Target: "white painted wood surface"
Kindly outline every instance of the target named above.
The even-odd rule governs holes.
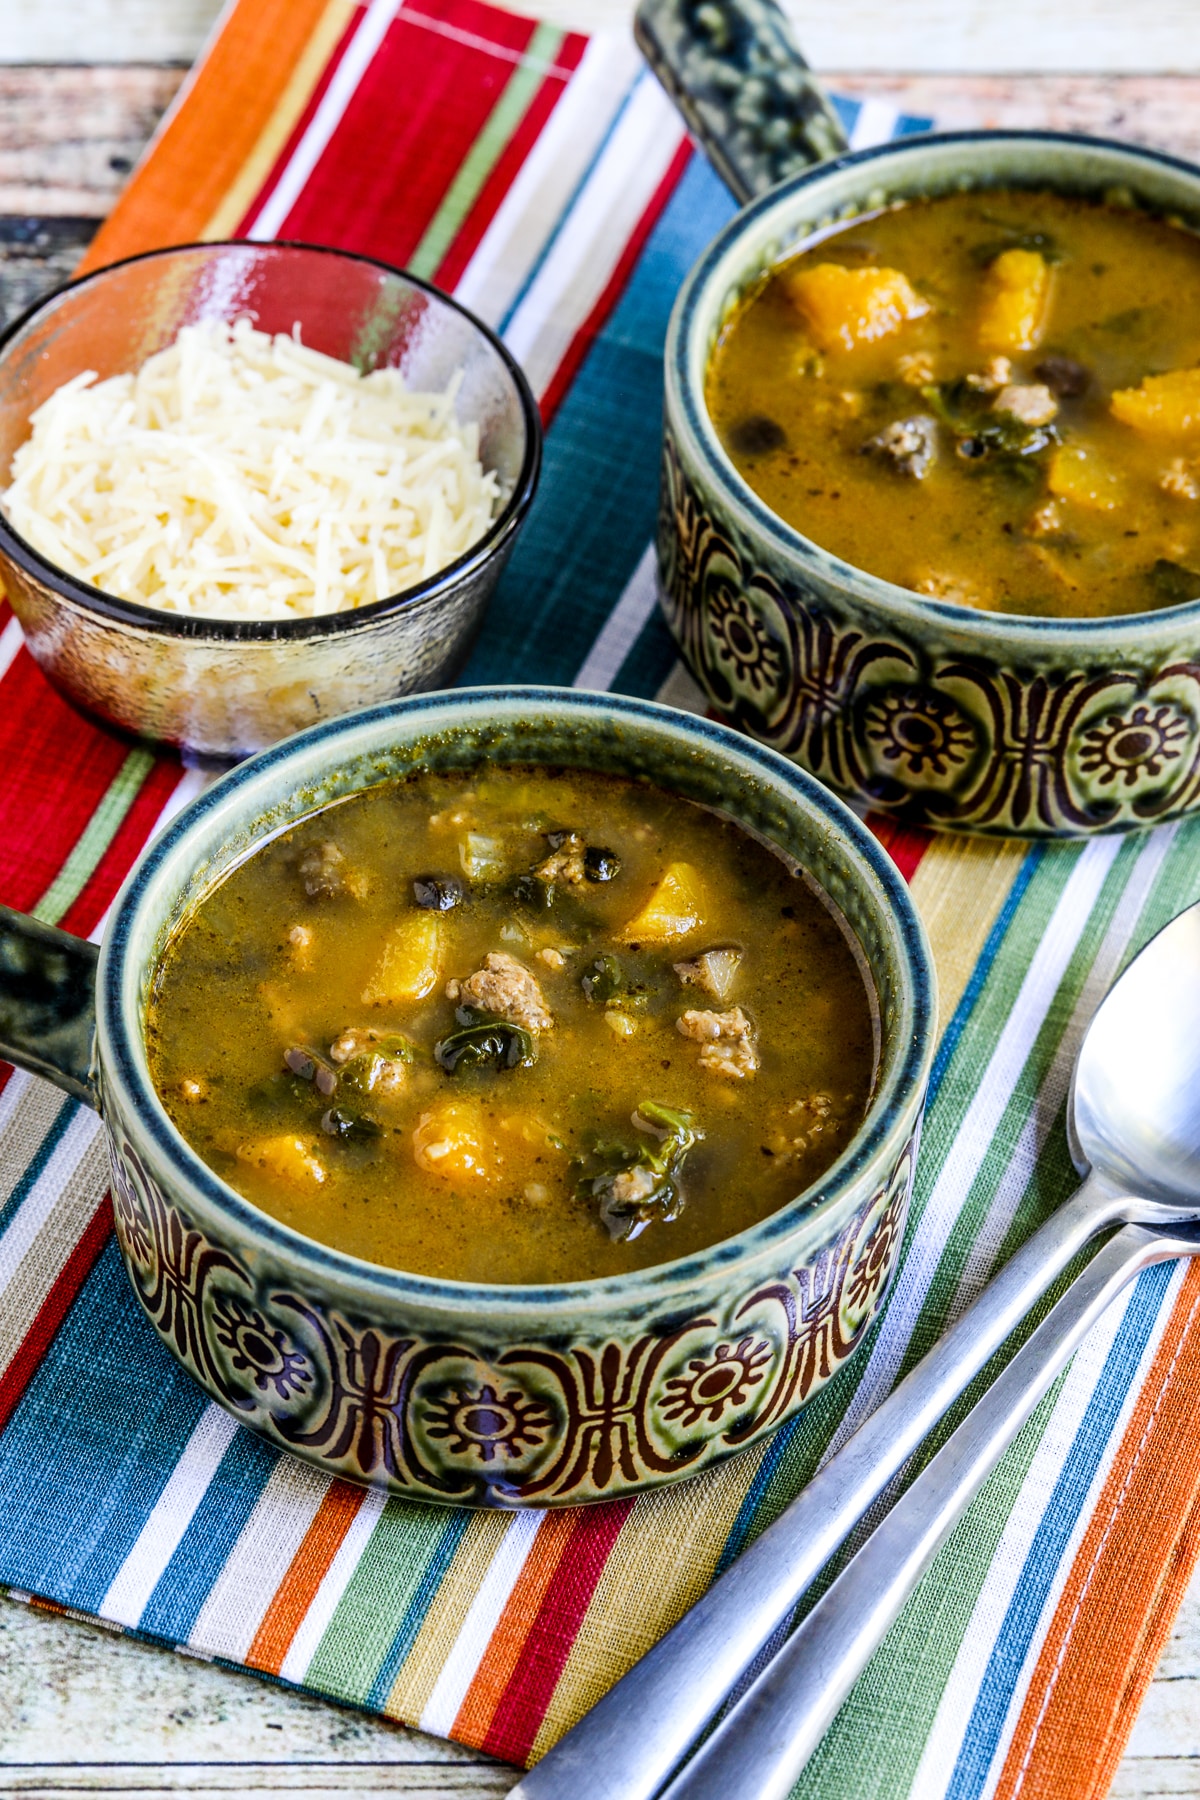
[[[1079,72],[1200,72],[1200,13],[1194,0],[1053,0],[907,0],[903,6],[892,0],[784,0],[796,20],[804,50],[816,69],[854,68],[862,71]],[[191,61],[219,10],[218,0],[47,0],[0,0],[0,63],[141,62]],[[634,0],[523,0],[523,10],[590,30],[627,19]]]
[[[0,1598],[0,1796],[252,1795],[270,1792],[298,1797],[401,1794],[412,1800],[499,1800],[517,1780],[516,1772],[451,1745],[210,1665]],[[128,68],[0,68],[0,216],[40,215],[53,228],[27,244],[0,241],[0,307],[34,283],[56,278],[112,200],[182,72],[132,64],[130,40],[118,31],[110,38],[111,61],[130,60]],[[834,78],[844,92],[885,93],[903,108],[954,124],[1045,123],[1068,129],[1104,130],[1200,157],[1200,79],[962,76],[930,73],[911,80],[864,71],[865,51],[880,46],[860,41],[857,73]],[[1200,1800],[1200,1575],[1192,1583],[1114,1783],[1112,1800]],[[71,0],[60,12],[82,22],[67,51],[53,50],[50,0],[0,0],[0,42],[12,63],[14,46],[40,43],[41,57],[99,55],[82,29],[94,20],[143,19],[147,33],[136,47],[144,61],[188,50],[180,36],[165,51],[153,31],[201,19],[209,0]],[[1135,31],[1185,11],[1150,4],[1130,19]],[[939,16],[963,23],[995,9],[947,1]],[[884,8],[843,0],[840,20],[881,20]],[[1115,16],[1113,9],[1059,2],[1060,17]],[[611,0],[540,0],[571,9],[572,22]],[[1033,14],[1028,0],[1015,0],[1004,16],[1017,24]],[[1148,66],[1110,50],[1107,59],[1117,69]],[[923,0],[914,15],[927,20],[938,9]],[[848,43],[831,62],[850,64]]]
[[[307,1797],[399,1793],[412,1800],[497,1800],[517,1781],[517,1772],[445,1742],[307,1698],[297,1693],[5,1599],[0,1601],[0,1795],[47,1796],[97,1793],[116,1797],[163,1793],[192,1796],[273,1793]]]

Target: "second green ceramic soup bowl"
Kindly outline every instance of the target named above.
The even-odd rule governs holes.
[[[779,756],[709,722],[643,702],[557,689],[470,690],[402,701],[316,728],[241,765],[180,814],[144,854],[117,900],[101,954],[63,934],[0,912],[0,1051],[101,1108],[109,1142],[117,1234],[135,1294],[156,1333],[210,1395],[253,1430],[330,1472],[423,1500],[484,1506],[561,1505],[611,1498],[694,1473],[781,1425],[850,1357],[884,1299],[903,1231],[935,1025],[933,979],[925,937],[896,869],[861,824],[816,782]],[[811,872],[857,944],[878,1006],[878,1063],[872,1098],[860,1129],[819,1183],[752,1228],[699,1254],[617,1277],[534,1288],[432,1279],[374,1265],[319,1244],[259,1211],[204,1164],[171,1122],[151,1083],[144,1041],[150,987],[167,939],[203,894],[259,842],[323,805],[412,770],[485,763],[566,765],[640,776],[735,818]]]
[[[1200,600],[1119,618],[1046,618],[987,612],[919,596],[836,557],[776,516],[732,464],[706,408],[706,376],[717,339],[734,311],[771,268],[843,222],[909,200],[990,187],[1049,189],[1146,209],[1200,230],[1200,168],[1145,148],[1048,132],[975,132],[912,137],[852,154],[838,154],[840,131],[770,0],[643,0],[638,19],[641,45],[730,186],[750,202],[711,243],[678,293],[666,347],[664,452],[658,543],[662,604],[680,650],[719,715],[796,760],[846,797],[909,822],[962,831],[1055,838],[1137,828],[1200,809]]]

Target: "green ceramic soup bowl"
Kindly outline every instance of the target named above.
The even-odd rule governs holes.
[[[271,1442],[333,1473],[426,1501],[486,1506],[573,1504],[615,1497],[697,1472],[786,1421],[850,1357],[883,1300],[900,1245],[935,1029],[934,981],[925,937],[897,870],[853,814],[794,764],[716,724],[640,701],[549,688],[451,692],[401,701],[317,727],[237,767],[181,813],[146,850],[117,898],[101,952],[10,912],[0,918],[0,1052],[101,1109],[110,1149],[116,1230],[133,1288],[155,1332],[214,1400]],[[469,767],[485,762],[567,765],[640,776],[735,818],[810,871],[851,934],[877,999],[878,1059],[872,1099],[860,1129],[821,1181],[762,1223],[700,1254],[620,1277],[541,1287],[491,1286],[420,1277],[367,1263],[314,1242],[262,1213],[209,1170],[176,1129],[152,1087],[143,1039],[150,988],[166,942],[199,899],[257,844],[320,806],[413,769]]]
[[[720,716],[801,763],[842,795],[910,823],[980,833],[1053,837],[1125,830],[1180,816],[1200,807],[1200,600],[1123,618],[1055,619],[986,612],[925,598],[849,565],[776,517],[733,466],[706,411],[705,378],[716,341],[730,315],[770,268],[845,221],[914,198],[996,187],[1045,188],[1137,206],[1200,229],[1200,169],[1149,149],[1047,132],[975,132],[905,138],[886,146],[843,155],[845,141],[770,0],[643,0],[638,27],[643,48],[734,192],[750,201],[704,253],[680,290],[667,337],[662,495],[658,539],[662,606],[682,654]]]

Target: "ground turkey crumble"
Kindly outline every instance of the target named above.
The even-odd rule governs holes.
[[[753,1026],[739,1006],[723,1013],[690,1009],[677,1020],[677,1028],[684,1037],[701,1044],[700,1061],[702,1066],[719,1075],[739,1080],[755,1074],[760,1064],[754,1041]]]
[[[506,952],[490,952],[485,956],[482,968],[459,985],[459,996],[464,1003],[512,1024],[532,1031],[549,1030],[554,1022],[536,977],[521,963]]]
[[[917,480],[923,479],[935,461],[937,450],[937,423],[930,415],[915,415],[909,418],[894,421],[867,442],[866,449],[888,461],[899,473]]]
[[[993,403],[995,411],[1005,414],[1028,426],[1038,426],[1048,423],[1058,414],[1058,404],[1049,387],[1043,384],[1027,384],[1015,383],[1004,386],[997,394]]]
[[[619,1172],[612,1178],[609,1193],[609,1203],[623,1208],[637,1205],[649,1199],[655,1192],[658,1184],[653,1174],[644,1167],[636,1166]]]

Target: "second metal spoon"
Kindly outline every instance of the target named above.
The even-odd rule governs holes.
[[[748,1668],[864,1513],[1049,1286],[1091,1239],[1122,1221],[1170,1229],[1200,1217],[1200,902],[1178,916],[1136,957],[1097,1010],[1077,1057],[1067,1112],[1072,1155],[1085,1180],[1074,1196],[1024,1244],[965,1313],[793,1501],[698,1602],[518,1784],[509,1800],[652,1800]]]

